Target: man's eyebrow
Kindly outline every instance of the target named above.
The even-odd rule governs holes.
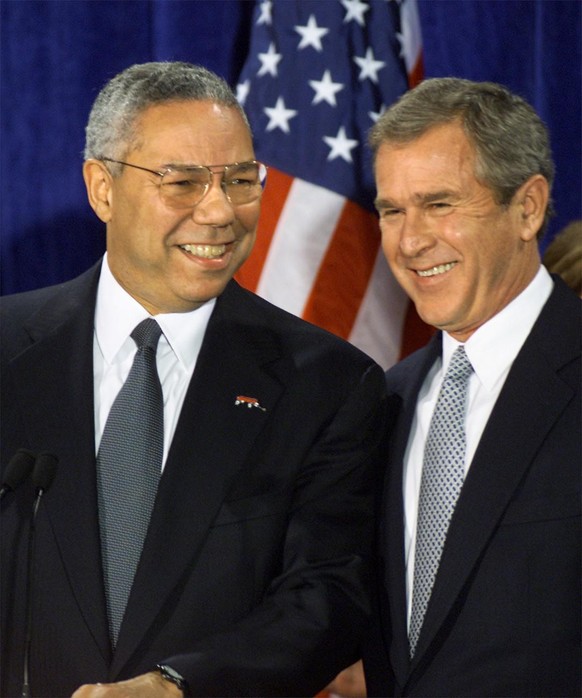
[[[165,163],[160,167],[163,169],[176,169],[180,170],[199,167],[200,165],[192,163],[184,163],[168,162],[170,163]]]
[[[394,208],[398,208],[394,203],[387,199],[380,198],[376,198],[374,201],[374,205],[376,209]]]
[[[456,192],[448,189],[438,191],[414,194],[412,197],[413,203],[418,204],[428,204],[440,200],[447,200],[456,197]],[[377,209],[381,209],[391,208],[398,209],[402,208],[389,199],[381,198],[376,198],[374,204]]]
[[[420,203],[430,203],[439,200],[452,198],[456,195],[455,192],[449,189],[444,190],[415,194],[413,197],[414,201]]]

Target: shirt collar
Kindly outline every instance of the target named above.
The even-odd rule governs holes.
[[[97,342],[106,362],[112,363],[137,324],[151,315],[140,304],[121,287],[112,274],[105,254],[102,266],[98,289],[95,316],[95,330]],[[215,305],[216,299],[212,299],[192,312],[159,314],[155,316],[163,331],[163,336],[182,365],[187,369],[192,368],[198,356],[207,325]]]
[[[553,289],[553,283],[547,270],[541,264],[537,274],[527,287],[503,309],[477,330],[466,342],[465,349],[476,375],[487,390],[492,390],[498,381],[504,376],[519,352]],[[461,344],[443,332],[443,368],[445,372],[454,351]]]

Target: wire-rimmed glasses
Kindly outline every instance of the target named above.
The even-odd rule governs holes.
[[[160,177],[159,188],[161,199],[171,208],[190,208],[200,203],[210,188],[214,174],[222,173],[221,187],[230,203],[236,205],[250,203],[260,198],[266,181],[267,169],[263,163],[255,160],[224,165],[197,165],[164,167],[160,170],[155,170],[123,161],[102,157],[101,161],[114,163],[145,171]]]

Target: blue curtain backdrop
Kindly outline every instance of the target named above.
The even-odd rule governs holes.
[[[104,230],[86,201],[81,171],[85,121],[96,93],[109,78],[132,63],[154,60],[185,60],[204,64],[235,84],[248,48],[253,2],[249,0],[0,0],[0,207],[0,292],[5,294],[59,282],[79,274],[104,252]],[[581,217],[581,3],[577,0],[418,0],[423,34],[425,77],[450,75],[504,83],[534,104],[550,128],[558,178],[554,191],[557,213],[545,242],[570,220]]]

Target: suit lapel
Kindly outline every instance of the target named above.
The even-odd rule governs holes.
[[[101,571],[95,474],[92,341],[95,291],[99,274],[97,266],[64,288],[62,299],[40,308],[39,313],[28,322],[27,329],[35,342],[14,361],[12,367],[19,385],[23,403],[23,419],[29,424],[28,431],[32,435],[31,448],[37,452],[50,451],[58,457],[59,463],[54,483],[43,501],[43,509],[48,515],[73,594],[103,656],[108,658],[109,648],[105,602]],[[61,399],[62,395],[75,395],[78,399],[73,402]]]
[[[451,521],[437,576],[414,659],[413,668],[421,661],[447,617],[494,532],[518,486],[526,475],[536,453],[542,445],[547,434],[572,397],[571,390],[558,378],[557,369],[561,363],[574,358],[571,349],[575,344],[575,329],[556,326],[551,319],[556,309],[550,300],[512,367],[481,438]],[[549,346],[544,349],[543,344],[546,336],[556,336],[555,332],[565,340],[561,347]]]
[[[279,358],[280,351],[270,331],[257,325],[245,327],[244,305],[239,307],[240,290],[231,286],[219,300],[208,327],[192,380],[187,393],[160,485],[148,535],[121,630],[112,666],[112,676],[117,675],[131,656],[179,582],[186,569],[193,564],[233,479],[243,466],[253,442],[269,420],[283,387],[267,366]],[[257,398],[264,409],[234,403],[239,395]]]

